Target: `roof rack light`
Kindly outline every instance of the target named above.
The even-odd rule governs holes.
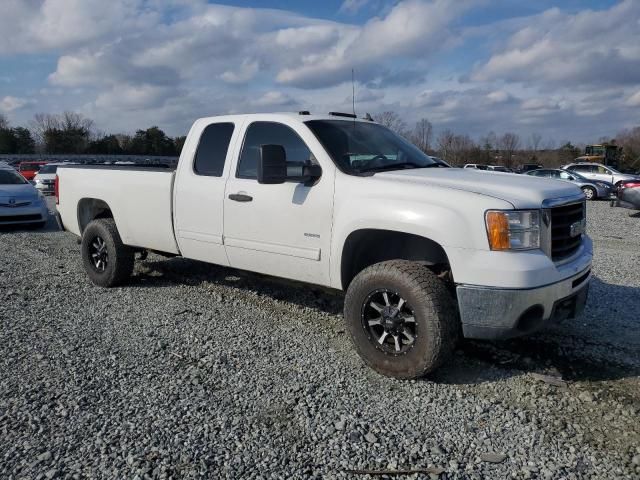
[[[334,116],[351,118],[356,118],[358,117],[354,114],[341,112],[329,112],[329,114],[327,115]]]

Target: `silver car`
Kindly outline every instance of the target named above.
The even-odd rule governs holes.
[[[623,174],[610,166],[606,166],[601,164],[589,162],[575,162],[562,167],[561,168],[580,175],[585,178],[592,181],[603,181],[615,185],[624,180],[640,180],[640,176],[627,174]]]
[[[614,188],[612,184],[608,182],[593,180],[584,177],[574,171],[568,171],[561,169],[538,169],[527,172],[526,175],[564,180],[573,183],[581,188],[587,200],[594,200],[598,198],[610,198],[614,193]]]
[[[38,227],[46,224],[48,217],[48,210],[43,196],[25,179],[15,170],[7,165],[0,164],[0,226],[20,224],[30,224]]]

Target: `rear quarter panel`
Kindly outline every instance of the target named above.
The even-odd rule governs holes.
[[[175,240],[172,221],[172,194],[174,171],[153,171],[107,168],[59,168],[57,173],[59,178],[59,202],[58,209],[65,229],[80,236],[83,230],[79,220],[78,209],[82,199],[94,199],[101,200],[109,206],[123,242],[128,245],[170,253],[179,253]]]

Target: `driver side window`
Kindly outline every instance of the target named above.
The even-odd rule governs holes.
[[[236,176],[238,178],[244,178],[253,179],[257,178],[257,167],[261,145],[270,144],[282,145],[285,150],[287,162],[305,162],[312,159],[312,155],[309,149],[304,142],[293,129],[283,124],[272,122],[264,122],[258,121],[250,124],[246,131],[245,137],[238,165]]]

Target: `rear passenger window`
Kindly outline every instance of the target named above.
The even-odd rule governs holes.
[[[234,123],[215,123],[207,126],[202,133],[195,156],[194,167],[194,171],[197,175],[221,177],[227,153],[234,127]]]
[[[257,178],[257,166],[261,145],[270,144],[282,145],[285,150],[287,162],[305,162],[311,160],[312,156],[310,150],[296,132],[289,127],[283,124],[272,122],[253,122],[247,129],[237,171],[237,178]]]

